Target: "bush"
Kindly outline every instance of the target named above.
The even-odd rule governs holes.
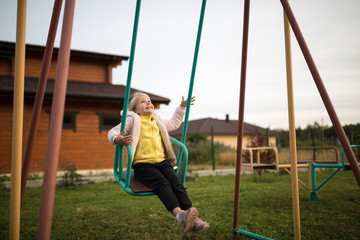
[[[194,164],[205,164],[212,165],[212,145],[211,141],[207,140],[206,135],[198,133],[193,133],[188,136],[186,145],[188,149],[189,155],[189,163]],[[232,148],[220,143],[215,142],[214,145],[215,161],[216,165],[220,163],[224,165],[234,165],[235,161],[235,150]]]
[[[62,168],[65,170],[65,174],[62,176],[62,180],[60,182],[62,186],[73,186],[80,182],[81,182],[81,175],[77,173],[76,172],[76,165],[74,164],[69,164],[71,165],[66,165]]]
[[[187,144],[187,146],[189,154],[189,162],[193,164],[202,164],[211,163],[212,161],[212,154],[211,143],[208,141],[198,141],[200,142],[190,143],[192,144]]]
[[[0,166],[0,187],[1,189],[4,185],[3,184],[7,179],[7,177],[5,175],[4,176],[2,171],[3,167]]]

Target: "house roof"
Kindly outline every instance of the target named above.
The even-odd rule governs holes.
[[[108,83],[97,83],[77,81],[68,81],[67,86],[66,96],[67,100],[79,100],[102,101],[107,101],[116,102],[123,101],[125,96],[125,85],[115,85]],[[0,96],[12,96],[14,89],[14,78],[11,76],[0,76]],[[35,97],[37,89],[38,82],[38,78],[25,78],[24,89],[24,97]],[[144,92],[148,94],[154,104],[169,104],[170,99],[149,93]],[[55,81],[52,79],[48,79],[45,92],[45,98],[51,98],[53,94],[54,90],[54,85]],[[130,94],[139,90],[133,88],[130,90]]]
[[[125,86],[108,83],[98,83],[78,81],[71,81],[69,80],[67,84],[66,98],[68,99],[88,100],[93,101],[102,101],[121,102],[124,100],[125,90]],[[109,64],[118,64],[123,60],[128,60],[129,57],[123,56],[75,50],[71,50],[71,58],[75,57],[78,58],[97,59],[108,63]],[[14,83],[14,76],[0,76],[0,95],[13,95]],[[38,83],[38,78],[25,77],[24,94],[27,97],[35,97]],[[15,56],[15,43],[13,42],[0,41],[0,56],[5,57],[11,57]],[[42,56],[46,47],[36,45],[26,44],[26,54],[32,53],[32,55],[36,54]],[[146,92],[151,97],[153,104],[169,104],[170,99],[166,98]],[[48,79],[44,98],[48,98],[52,97],[54,89],[54,79]],[[59,48],[54,48],[53,53],[53,58],[55,58],[59,52]],[[130,93],[132,93],[139,90],[131,88]]]
[[[189,121],[188,124],[187,134],[191,134],[197,132],[204,134],[211,134],[211,127],[213,127],[213,134],[230,135],[237,135],[238,131],[238,120],[229,120],[227,116],[227,118],[223,120],[211,118],[206,118],[195,120]],[[243,132],[244,135],[267,135],[266,129],[252,124],[244,123],[244,127]],[[183,122],[180,127],[176,130],[169,133],[172,136],[181,136],[183,129]],[[276,131],[269,131],[269,135],[276,135]]]
[[[82,58],[86,57],[94,59],[99,59],[108,61],[109,63],[114,62],[118,62],[123,60],[127,60],[130,58],[127,56],[125,56],[109,54],[99,53],[84,51],[75,50],[71,49],[70,56],[73,57],[82,57]],[[11,57],[15,56],[15,42],[0,41],[0,56],[7,56]],[[28,52],[37,53],[43,55],[45,48],[44,46],[34,45],[30,44],[26,44],[26,55],[30,53]],[[54,58],[58,55],[59,49],[59,48],[54,47],[53,52],[53,58]]]

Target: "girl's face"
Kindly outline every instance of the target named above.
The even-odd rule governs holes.
[[[154,111],[154,106],[151,102],[151,100],[148,95],[138,95],[136,99],[135,112],[140,115],[147,116],[151,116]]]

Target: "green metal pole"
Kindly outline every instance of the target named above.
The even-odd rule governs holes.
[[[343,169],[343,165],[335,164],[313,164],[315,163],[311,164],[312,180],[312,192],[310,196],[309,201],[318,202],[319,200],[316,194],[317,191],[327,182],[338,172],[342,169]],[[320,167],[327,168],[337,168],[334,172],[317,187],[316,178],[316,169],[317,167],[322,168]]]
[[[137,36],[138,27],[140,11],[141,4],[141,0],[137,0],[135,15],[135,19],[134,22],[132,40],[131,49],[129,61],[128,71],[126,87],[125,92],[124,100],[123,113],[121,125],[121,133],[125,128],[126,118],[128,107],[129,98],[130,92],[132,75],[133,67],[135,52]]]
[[[203,0],[202,3],[200,17],[198,28],[197,37],[195,48],[191,75],[190,82],[187,100],[188,98],[186,109],[184,122],[183,127],[181,142],[185,145],[187,131],[189,115],[190,111],[191,101],[195,76],[197,61],[200,44],[201,38],[202,29],[205,11],[206,5],[206,0]],[[177,161],[178,162],[180,162],[182,157],[183,152],[181,148],[178,154]]]
[[[122,116],[121,127],[120,132],[123,132],[125,128],[127,112],[131,86],[132,73],[134,60],[136,44],[137,35],[139,19],[141,3],[141,0],[137,0],[133,30],[131,49],[129,61],[127,80],[124,99],[123,113]],[[116,151],[119,151],[120,159],[123,159],[123,146],[121,145],[117,145],[116,147]]]
[[[312,165],[316,168],[338,168],[343,166],[340,164],[314,164]]]
[[[316,171],[315,164],[312,164],[311,166],[312,182],[312,187],[313,191],[316,191],[316,184],[317,186],[316,179]]]
[[[308,200],[308,201],[313,202],[319,202],[319,200],[316,194],[316,173],[315,164],[313,164],[315,163],[311,164],[311,168],[312,184],[312,191]]]
[[[315,140],[314,133],[314,129],[311,129],[312,142],[312,146],[315,147]],[[315,163],[316,159],[316,155],[315,151],[317,150],[313,149],[313,160]]]
[[[318,190],[327,182],[338,172],[342,169],[342,167],[338,167],[332,174],[319,185],[319,186],[315,189]]]
[[[239,234],[247,237],[253,239],[267,240],[271,240],[271,238],[269,238],[256,234],[243,230],[239,229],[234,229],[234,233],[237,234]]]
[[[187,99],[188,99],[185,116],[184,124],[183,129],[181,143],[185,143],[187,131],[189,115],[192,95],[195,76],[199,49],[200,45],[201,36],[203,23],[206,5],[206,0],[203,0],[202,3],[201,11],[198,29],[195,49],[193,61],[191,76],[189,90]]]
[[[214,139],[213,126],[211,126],[211,138],[212,142],[211,140],[212,144],[212,166],[214,172],[215,169],[215,154],[214,143]]]

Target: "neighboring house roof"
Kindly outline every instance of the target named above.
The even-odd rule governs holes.
[[[115,85],[108,83],[96,83],[77,81],[68,81],[67,86],[66,96],[67,100],[74,99],[81,100],[104,101],[109,101],[116,102],[123,101],[125,96],[125,85]],[[0,95],[13,95],[14,87],[14,78],[11,76],[0,76]],[[38,79],[34,78],[25,78],[24,89],[24,97],[35,97],[38,83]],[[153,104],[169,104],[170,99],[149,93],[146,93],[151,97]],[[54,89],[54,85],[55,81],[53,79],[49,79],[47,82],[45,94],[44,98],[52,97]],[[131,88],[130,94],[139,90]]]
[[[210,118],[206,118],[195,120],[189,121],[188,124],[187,134],[191,134],[197,132],[204,134],[211,134],[211,127],[213,127],[213,133],[217,135],[238,135],[238,120],[229,120],[228,117],[224,120]],[[267,135],[266,129],[252,124],[244,123],[244,127],[243,132],[244,135]],[[181,136],[183,129],[183,122],[180,127],[176,130],[169,133],[172,136]],[[276,131],[269,131],[268,135],[276,135]]]

